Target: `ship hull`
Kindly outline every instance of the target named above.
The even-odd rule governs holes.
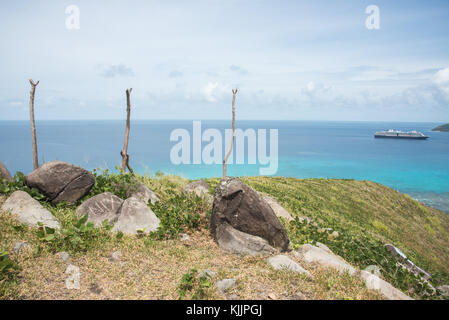
[[[398,139],[405,139],[420,140],[424,140],[429,138],[426,136],[421,137],[405,136],[394,136],[378,135],[373,136],[376,138],[381,138]]]

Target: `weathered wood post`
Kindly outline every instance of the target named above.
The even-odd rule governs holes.
[[[34,114],[34,99],[36,86],[40,83],[39,82],[38,80],[36,84],[32,79],[28,79],[31,85],[30,98],[29,108],[30,114],[30,123],[32,139],[33,159],[33,167],[35,171],[39,167],[38,158],[37,146],[36,135],[35,123]]]
[[[122,161],[122,174],[126,173],[126,166],[130,172],[133,173],[133,171],[129,164],[129,156],[127,152],[128,146],[129,135],[130,127],[130,107],[131,109],[130,102],[130,95],[132,91],[132,88],[126,90],[127,104],[127,116],[126,125],[125,138],[123,150],[121,151]]]
[[[238,89],[233,89],[232,91],[233,95],[232,106],[232,137],[229,150],[228,151],[224,159],[223,160],[223,177],[226,177],[226,163],[229,156],[232,151],[235,138],[235,105],[236,95],[238,91]]]

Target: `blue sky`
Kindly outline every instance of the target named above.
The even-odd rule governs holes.
[[[425,121],[449,122],[449,1],[360,1],[356,0],[306,1],[207,0],[203,1],[56,1],[2,1],[0,5],[0,120],[28,119],[29,78],[40,81],[36,94],[36,119],[123,119],[125,115],[125,88],[132,87],[132,119],[229,119],[232,99],[231,88],[238,87],[237,114],[238,119]],[[377,5],[380,10],[380,30],[368,30],[365,26],[367,5]],[[80,11],[80,30],[68,30],[65,24],[67,16],[65,10],[68,5],[77,5]]]

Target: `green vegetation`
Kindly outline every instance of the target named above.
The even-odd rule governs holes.
[[[104,221],[101,228],[95,228],[93,223],[87,221],[87,214],[79,218],[70,219],[70,220],[66,222],[60,232],[58,232],[52,228],[44,226],[40,223],[36,233],[36,235],[40,243],[38,250],[42,250],[44,247],[51,252],[66,251],[75,254],[83,253],[92,248],[101,247],[102,243],[111,239],[113,235],[109,232],[113,226],[109,224],[107,220]]]
[[[443,124],[445,125],[441,125],[432,129],[432,131],[448,132],[449,132],[449,124]]]
[[[8,295],[11,290],[12,290],[16,284],[16,277],[17,273],[20,269],[17,263],[12,260],[7,252],[0,250],[0,297]]]
[[[189,293],[190,295],[189,299],[203,299],[207,298],[210,294],[211,288],[213,287],[212,283],[209,278],[205,275],[199,275],[196,267],[191,270],[182,276],[178,289],[179,298],[181,299],[186,298]]]
[[[149,205],[162,222],[158,231],[145,235],[143,229],[137,238],[110,232],[111,226],[106,221],[100,229],[87,222],[87,217],[77,217],[74,213],[78,204],[63,203],[53,206],[36,190],[30,189],[24,185],[24,177],[18,172],[13,183],[0,183],[3,192],[6,196],[16,190],[23,190],[31,194],[43,204],[61,223],[61,231],[45,227],[31,228],[20,223],[7,215],[0,215],[0,248],[10,250],[16,241],[27,241],[33,249],[17,262],[24,269],[25,278],[36,276],[34,272],[44,272],[38,265],[59,251],[68,251],[74,259],[93,265],[98,262],[98,267],[91,267],[91,273],[100,273],[104,265],[100,259],[105,250],[121,250],[136,259],[133,266],[153,258],[173,267],[166,270],[156,266],[157,273],[176,278],[173,282],[161,279],[162,283],[167,283],[168,290],[163,285],[157,290],[165,292],[163,297],[201,299],[217,297],[210,279],[198,279],[196,266],[207,267],[212,263],[229,266],[219,274],[236,277],[247,277],[240,284],[257,279],[276,284],[282,292],[301,287],[309,291],[309,296],[338,299],[377,298],[371,293],[365,292],[359,280],[326,271],[316,271],[316,282],[312,289],[310,283],[300,278],[293,281],[290,274],[272,271],[267,275],[259,270],[266,270],[266,261],[255,258],[244,259],[225,254],[216,247],[209,234],[209,221],[212,208],[210,200],[182,191],[189,181],[177,176],[158,174],[152,177],[148,176],[113,174],[107,171],[100,172],[94,171],[96,182],[91,192],[82,201],[97,194],[108,191],[122,198],[126,197],[125,185],[143,181],[162,201]],[[321,242],[354,266],[363,269],[371,265],[378,266],[384,279],[414,298],[428,298],[429,289],[425,283],[398,265],[384,247],[384,243],[391,243],[399,248],[416,264],[432,274],[431,285],[436,286],[449,283],[449,215],[424,205],[407,196],[382,185],[367,181],[327,179],[301,179],[274,177],[245,177],[241,180],[259,191],[269,194],[293,215],[294,221],[282,221],[288,232],[294,250],[303,244]],[[16,269],[2,272],[0,298],[20,297],[32,290],[38,294],[43,291],[32,283],[42,283],[35,280],[17,282]],[[182,231],[198,238],[194,245],[179,243],[178,236]],[[220,178],[207,179],[212,193]],[[339,237],[331,237],[326,228],[338,231]],[[254,297],[249,289],[243,287],[238,290]],[[145,276],[141,275],[135,286],[140,286]],[[343,283],[353,286],[345,291]],[[0,205],[7,197],[0,197]],[[17,295],[11,288],[17,288]],[[131,288],[129,283],[123,287]],[[123,271],[117,271],[119,277]]]
[[[0,178],[0,194],[10,194],[15,191],[19,190],[27,192],[31,196],[37,200],[41,201],[45,201],[45,196],[39,192],[39,190],[35,188],[29,188],[26,184],[25,177],[24,173],[17,171],[13,178],[15,180],[11,182],[4,179]]]

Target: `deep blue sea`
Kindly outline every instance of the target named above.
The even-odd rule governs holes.
[[[345,178],[371,180],[394,188],[430,205],[449,212],[449,133],[434,132],[430,130],[440,123],[419,123],[284,121],[237,121],[237,127],[243,129],[278,129],[278,169],[276,175],[303,178],[315,177],[332,178]],[[123,146],[125,126],[125,121],[112,121],[36,121],[39,156],[40,162],[59,160],[70,162],[90,170],[96,168],[108,168],[112,170],[121,163],[120,151]],[[131,125],[129,149],[131,167],[137,172],[153,174],[157,171],[176,174],[193,179],[204,177],[222,176],[222,165],[188,164],[173,165],[170,161],[170,150],[177,142],[170,142],[170,133],[176,128],[184,128],[192,133],[192,121],[170,120],[156,121],[132,120]],[[0,159],[12,173],[19,171],[29,173],[32,169],[31,135],[28,121],[0,121]],[[429,140],[374,139],[374,132],[391,128],[405,131],[418,130],[429,136]],[[260,164],[250,164],[238,165],[228,165],[228,175],[234,176],[251,175],[259,175]],[[230,121],[202,120],[202,129],[216,128],[223,132],[225,128],[230,128]]]

